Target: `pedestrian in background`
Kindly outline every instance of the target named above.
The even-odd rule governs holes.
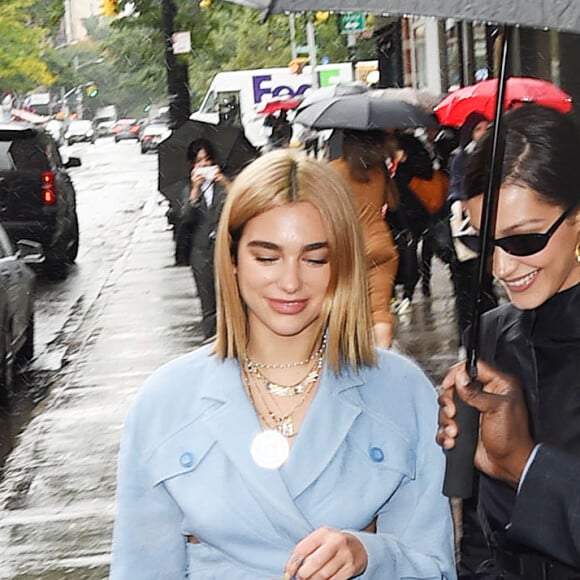
[[[398,253],[389,227],[384,219],[387,212],[394,210],[397,204],[397,192],[387,173],[385,166],[386,149],[384,132],[380,130],[368,131],[343,130],[342,156],[328,164],[344,178],[356,207],[362,228],[368,267],[368,283],[374,336],[377,345],[388,349],[392,345],[395,328],[390,306],[398,264]]]
[[[484,389],[473,391],[463,363],[453,368],[443,381],[440,403],[438,442],[447,449],[454,447],[457,431],[453,391],[481,413],[475,462],[480,472],[478,495],[480,521],[488,543],[475,543],[482,536],[469,530],[461,545],[462,566],[470,565],[463,578],[507,579],[572,579],[580,577],[580,375],[580,223],[580,133],[572,118],[556,111],[530,104],[507,113],[502,127],[506,142],[499,196],[493,260],[494,273],[504,287],[511,302],[486,313],[481,322],[481,351],[477,377]],[[468,159],[465,186],[466,205],[473,231],[461,237],[474,252],[480,249],[479,231],[484,193],[489,177],[493,133],[488,129]]]
[[[186,200],[176,234],[176,247],[181,256],[185,256],[191,267],[201,307],[202,315],[201,329],[205,339],[209,338],[215,334],[216,326],[216,301],[213,257],[218,223],[230,183],[216,162],[216,153],[211,142],[204,139],[197,139],[190,144],[187,151],[187,158],[191,165],[190,182],[185,193]]]
[[[449,164],[450,168],[449,172],[450,178],[448,201],[450,209],[450,225],[455,247],[455,259],[452,263],[451,272],[454,288],[458,326],[459,341],[463,346],[464,335],[471,322],[473,303],[472,295],[477,275],[478,264],[477,253],[470,250],[462,243],[458,237],[469,225],[469,219],[464,207],[466,196],[464,188],[464,181],[468,157],[473,151],[489,125],[489,121],[482,113],[472,112],[467,117],[460,131],[458,148],[452,153]],[[493,287],[493,278],[491,273],[486,273],[484,277],[480,308],[482,313],[494,308],[498,303]]]
[[[219,313],[216,342],[163,366],[148,380],[131,409],[125,423],[119,459],[117,505],[110,580],[199,579],[271,580],[275,578],[384,580],[388,578],[455,579],[450,502],[442,495],[443,455],[433,437],[436,427],[436,394],[421,369],[401,355],[374,347],[368,303],[365,256],[356,211],[342,180],[324,164],[295,151],[281,150],[264,155],[241,172],[228,195],[219,227],[216,250]]]
[[[420,276],[418,260],[418,245],[427,229],[430,217],[426,208],[410,187],[411,180],[416,177],[429,181],[433,176],[433,166],[431,158],[427,150],[418,138],[408,133],[402,132],[397,132],[388,136],[387,142],[391,155],[391,171],[399,193],[399,203],[395,212],[387,215],[387,220],[392,227],[400,257],[397,275],[397,285],[403,286],[402,299],[395,301],[394,309],[401,314],[405,314],[411,310],[414,291]]]

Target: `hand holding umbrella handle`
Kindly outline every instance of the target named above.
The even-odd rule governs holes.
[[[446,452],[446,465],[443,488],[444,495],[448,497],[456,497],[467,499],[473,495],[474,487],[474,458],[478,440],[479,430],[479,411],[463,401],[455,390],[454,395],[454,402],[456,406],[455,420],[458,430],[454,448]],[[482,384],[478,381],[473,381],[469,388],[482,388]]]

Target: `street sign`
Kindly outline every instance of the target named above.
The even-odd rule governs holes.
[[[173,33],[172,38],[173,54],[185,54],[191,52],[191,34],[189,30],[184,32],[177,32]]]
[[[340,24],[340,32],[345,34],[349,33],[360,32],[365,29],[365,14],[362,12],[347,12],[341,15]]]

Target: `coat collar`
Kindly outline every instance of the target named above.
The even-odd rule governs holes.
[[[344,392],[362,384],[361,375],[351,372],[336,375],[325,368],[316,393],[307,412],[285,465],[280,470],[269,470],[257,466],[251,458],[250,450],[253,439],[262,430],[254,409],[242,385],[238,362],[230,358],[222,362],[215,359],[216,363],[211,375],[212,381],[204,381],[200,397],[208,402],[200,418],[255,494],[266,511],[273,510],[284,512],[283,517],[275,518],[284,529],[278,530],[294,539],[298,529],[305,536],[313,530],[311,525],[297,507],[294,499],[316,480],[326,468],[349,431],[356,417],[362,412],[360,407],[348,400]]]

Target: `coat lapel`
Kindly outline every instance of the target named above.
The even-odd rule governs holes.
[[[296,507],[281,476],[280,471],[261,468],[254,463],[250,453],[251,445],[254,437],[261,432],[261,427],[253,407],[241,383],[239,367],[236,361],[228,360],[223,363],[218,363],[212,375],[212,381],[204,386],[203,398],[212,399],[219,404],[210,406],[203,415],[201,419],[244,479],[248,487],[266,514],[276,514],[271,520],[279,533],[294,540],[297,534],[302,537],[313,531],[308,522]]]
[[[283,469],[285,480],[292,497],[295,498],[317,479],[329,464],[348,433],[353,423],[362,411],[360,407],[347,400],[343,391],[363,384],[360,376],[356,374],[335,375],[325,367],[317,392],[306,414],[288,460]]]

